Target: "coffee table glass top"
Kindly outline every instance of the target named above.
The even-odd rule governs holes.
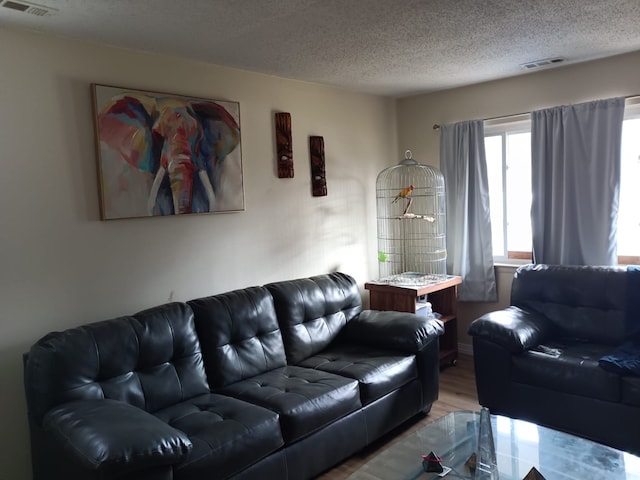
[[[640,480],[640,457],[635,456],[588,440],[523,421],[492,415],[491,420],[500,480],[522,480],[533,466],[548,480],[578,479],[583,480]],[[446,480],[461,479],[472,479],[473,475],[464,464],[476,449],[478,435],[479,413],[467,411],[457,411],[449,414],[425,426],[397,442],[377,455],[348,478],[352,480],[407,480],[412,479],[429,480],[441,478],[435,473],[425,473],[422,468],[422,456],[432,451],[443,459],[443,465],[451,467],[452,471],[442,478]]]

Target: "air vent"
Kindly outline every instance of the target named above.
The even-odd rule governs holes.
[[[521,64],[520,67],[527,70],[532,69],[555,65],[564,62],[565,60],[564,58],[556,57],[557,58],[552,58],[534,61]]]
[[[21,1],[9,0],[5,0],[0,3],[1,6],[13,10],[30,14],[37,16],[43,17],[47,16],[51,16],[58,12],[58,10],[54,8],[42,5],[29,2]]]

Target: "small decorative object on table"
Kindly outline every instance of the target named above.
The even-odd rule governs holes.
[[[488,408],[482,407],[480,414],[477,452],[476,463],[475,480],[499,480],[497,464],[497,459],[492,430],[490,414]]]
[[[534,467],[531,468],[531,469],[523,479],[524,480],[546,480],[544,476]]]
[[[432,451],[428,455],[424,455],[422,463],[424,471],[429,472],[442,473],[444,469],[442,465],[442,458],[438,456]]]
[[[472,473],[474,473],[476,468],[476,453],[472,453],[465,463],[465,467]]]

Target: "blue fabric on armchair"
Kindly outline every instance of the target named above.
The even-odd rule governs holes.
[[[640,340],[636,339],[624,343],[609,354],[602,357],[599,361],[599,366],[604,369],[610,372],[625,375],[636,375],[640,376]]]
[[[629,336],[629,340],[625,342],[610,353],[602,357],[599,361],[599,366],[607,371],[618,374],[627,375],[635,375],[640,376],[640,266],[627,266],[627,279],[625,329]]]

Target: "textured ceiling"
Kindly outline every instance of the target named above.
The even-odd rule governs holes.
[[[640,0],[240,0],[40,0],[39,4],[56,10],[47,17],[2,8],[6,0],[0,0],[0,26],[27,28],[134,49],[198,59],[205,62],[375,94],[399,96],[428,92],[527,73],[519,64],[554,57],[567,58],[563,65],[640,50]]]

